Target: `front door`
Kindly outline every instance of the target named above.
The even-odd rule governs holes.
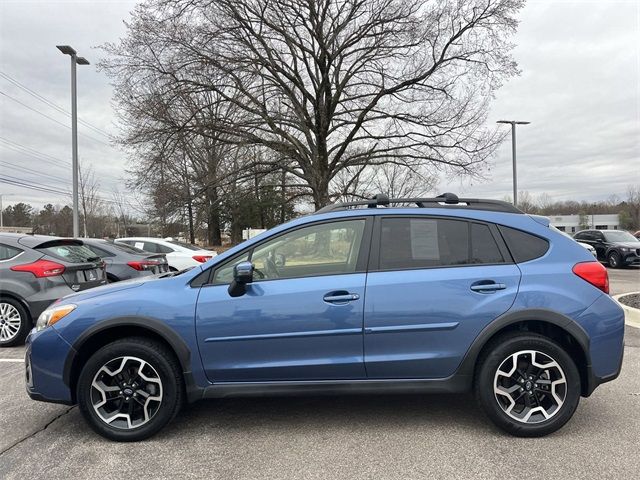
[[[214,271],[210,285],[201,287],[196,314],[198,343],[205,371],[210,381],[275,381],[352,379],[365,378],[362,338],[366,253],[363,246],[369,243],[365,219],[352,219],[314,224],[288,231],[232,258]],[[227,292],[235,263],[247,260],[254,264],[254,282],[248,285],[245,295],[233,298]]]
[[[496,226],[450,218],[429,218],[385,217],[376,228],[379,248],[374,248],[367,282],[365,312],[365,364],[369,378],[444,378],[454,373],[472,342],[487,324],[511,308],[518,290],[520,271],[511,261]]]

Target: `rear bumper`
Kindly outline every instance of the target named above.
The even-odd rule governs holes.
[[[621,370],[624,352],[624,312],[620,306],[607,295],[603,295],[578,317],[578,322],[588,334],[590,340],[589,345],[586,387],[583,393],[588,396],[601,384],[611,381],[617,378]]]

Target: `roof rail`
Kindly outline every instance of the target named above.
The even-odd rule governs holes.
[[[458,198],[458,196],[452,193],[445,193],[436,197],[430,198],[404,198],[390,199],[386,194],[378,194],[367,200],[331,204],[324,207],[315,212],[317,214],[330,212],[344,210],[354,207],[364,207],[371,208],[388,207],[392,204],[414,204],[420,208],[450,208],[462,207],[466,209],[495,211],[500,212],[523,214],[521,210],[509,203],[504,201],[469,198]]]

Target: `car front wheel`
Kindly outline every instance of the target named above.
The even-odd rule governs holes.
[[[146,338],[132,337],[116,341],[103,347],[90,357],[81,372],[77,386],[77,399],[82,414],[94,430],[103,436],[116,441],[136,441],[145,439],[155,434],[177,415],[184,398],[181,369],[173,354],[162,345]]]
[[[612,268],[619,268],[621,265],[621,257],[619,253],[615,252],[611,252],[608,256],[607,261],[608,259],[608,265]]]
[[[579,372],[573,361],[563,348],[548,338],[541,335],[530,333],[513,333],[499,338],[486,348],[480,360],[480,365],[475,378],[475,391],[477,400],[484,411],[497,426],[514,436],[531,437],[544,436],[559,429],[571,418],[579,402],[581,387]]]

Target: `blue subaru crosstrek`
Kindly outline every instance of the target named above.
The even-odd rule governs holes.
[[[26,386],[32,399],[78,405],[87,422],[99,433],[113,440],[134,441],[150,437],[173,419],[185,402],[228,396],[331,393],[474,392],[478,404],[497,426],[517,436],[541,436],[559,429],[572,417],[581,396],[588,397],[598,385],[618,376],[623,358],[624,314],[609,296],[607,271],[588,251],[550,226],[547,219],[528,215],[504,202],[458,198],[451,193],[436,198],[391,200],[380,194],[372,200],[333,205],[270,230],[193,269],[165,278],[142,279],[98,288],[65,297],[42,313],[26,344]]]

